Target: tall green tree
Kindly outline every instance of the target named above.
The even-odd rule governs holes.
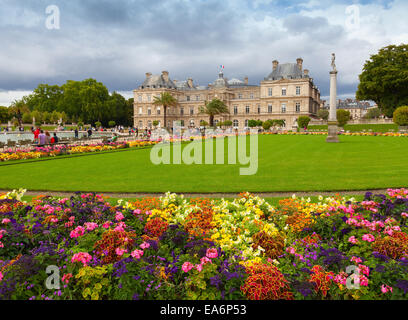
[[[214,117],[217,115],[224,114],[228,114],[229,112],[228,108],[223,101],[220,100],[216,98],[209,102],[205,101],[205,106],[200,108],[200,113],[203,114],[207,114],[209,117],[209,121],[210,127],[214,127]]]
[[[169,92],[162,92],[159,97],[154,97],[154,99],[153,104],[157,106],[163,106],[164,126],[162,127],[167,128],[167,108],[170,107],[174,107],[178,105],[178,103],[177,99],[172,96]]]
[[[9,110],[9,114],[17,119],[19,126],[22,126],[22,115],[27,112],[29,112],[29,109],[27,105],[26,100],[27,99],[23,98],[19,100],[14,100],[11,105],[8,109]]]
[[[0,106],[0,124],[3,123],[7,123],[12,118],[7,107],[3,106]]]
[[[347,124],[350,119],[350,113],[348,110],[342,109],[338,109],[337,112],[337,120],[338,124],[340,127],[344,127]]]
[[[400,106],[408,104],[408,44],[403,44],[398,46],[392,45],[380,49],[378,53],[370,57],[370,60],[366,61],[362,72],[359,77],[360,81],[356,95],[357,100],[371,100],[375,101],[383,113],[388,117],[392,117],[395,109]]]

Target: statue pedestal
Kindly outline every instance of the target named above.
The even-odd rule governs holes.
[[[329,121],[328,124],[328,135],[326,141],[326,142],[333,143],[339,143],[338,134],[337,136],[338,128],[337,121]]]

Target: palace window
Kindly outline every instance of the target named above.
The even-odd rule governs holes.
[[[198,95],[196,95],[196,101],[199,101],[200,100],[200,96]]]
[[[286,103],[282,103],[281,106],[281,111],[282,113],[286,113]]]
[[[254,94],[252,92],[250,95],[250,99],[254,99]]]
[[[181,120],[180,123],[181,127],[184,127],[184,120]]]
[[[272,113],[272,104],[268,104],[268,113]]]
[[[184,107],[181,107],[180,110],[180,115],[184,115]]]
[[[282,88],[282,96],[286,96],[286,88]]]
[[[234,112],[233,110],[235,116],[236,115],[238,114],[238,106],[234,106]]]
[[[257,107],[258,114],[262,113],[261,112],[261,107],[259,104]]]
[[[250,113],[250,106],[246,106],[245,110],[247,115],[248,114]]]
[[[159,106],[157,109],[157,115],[160,115],[161,114],[161,110]]]
[[[142,102],[142,95],[139,95],[138,97],[138,101],[141,102]]]
[[[151,115],[151,108],[148,108],[148,115]]]
[[[186,100],[189,101],[190,101],[190,96],[186,96]]]
[[[149,119],[148,124],[148,128],[152,128],[152,123]]]
[[[150,102],[151,100],[151,95],[147,95],[147,101]]]
[[[138,126],[139,128],[143,128],[143,121],[139,121],[139,125]]]
[[[139,114],[140,116],[143,112],[143,108],[141,107],[139,107]]]
[[[190,109],[190,115],[194,115],[194,109],[192,106]]]
[[[233,125],[234,127],[238,127],[239,125],[239,121],[237,120],[233,120]]]
[[[268,88],[268,96],[272,96],[272,88]]]
[[[296,112],[299,113],[301,108],[300,104],[298,101],[296,104]]]
[[[301,93],[301,88],[302,87],[298,86],[296,88],[296,95],[300,95]]]
[[[238,95],[238,99],[242,99],[243,97],[242,93],[239,93]]]
[[[246,118],[245,123],[245,127],[248,127],[248,120]]]

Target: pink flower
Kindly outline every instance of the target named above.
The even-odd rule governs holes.
[[[92,231],[98,227],[98,224],[93,222],[88,222],[83,224],[85,225],[85,226],[88,231]]]
[[[127,249],[116,248],[116,249],[115,251],[118,256],[122,256],[126,251],[127,253]]]
[[[404,212],[403,213],[402,211],[401,216],[407,218],[408,217],[408,213]]]
[[[182,266],[182,270],[186,273],[190,271],[192,268],[193,270],[194,265],[193,264],[189,262],[185,262]]]
[[[67,284],[69,283],[69,279],[73,277],[74,276],[70,273],[66,274],[64,274],[62,278],[62,281]]]
[[[136,259],[140,259],[143,256],[144,252],[143,250],[139,250],[138,249],[134,250],[132,253],[131,251],[131,256]]]
[[[3,224],[7,224],[10,223],[10,219],[6,218],[5,217],[2,221]]]
[[[148,249],[150,246],[150,244],[146,242],[143,242],[140,246],[140,248],[144,249]]]
[[[212,263],[212,260],[205,256],[206,257],[202,257],[200,260],[201,264],[204,265],[208,263]]]
[[[198,272],[201,272],[203,269],[203,265],[201,264],[197,264],[195,267]]]
[[[382,285],[381,288],[381,292],[383,293],[387,293],[389,290],[392,294],[393,288],[387,285]]]
[[[137,209],[132,212],[135,214],[141,214],[141,210],[139,209]]]
[[[105,222],[102,226],[103,228],[108,229],[111,223],[112,222],[109,221]]]
[[[87,266],[87,263],[92,260],[92,256],[89,254],[85,252],[80,252],[76,254],[75,253],[71,260],[72,263],[76,262],[80,262],[83,263],[84,266]]]
[[[375,237],[373,235],[369,234],[365,234],[364,236],[363,234],[362,240],[364,241],[371,242],[375,241]]]
[[[368,286],[368,278],[363,275],[361,275],[360,278],[360,284],[363,286]]]
[[[369,276],[370,270],[368,269],[370,268],[364,265],[359,264],[358,266],[359,268],[359,272],[364,274],[368,276]]]
[[[1,271],[0,273],[0,281],[2,281],[3,277],[3,275]]]
[[[69,208],[67,208],[65,209],[64,210],[65,213],[70,213],[71,211],[71,209]]]
[[[349,236],[348,242],[355,244],[359,243],[358,242],[358,240],[354,237],[356,236],[351,236],[350,238]]]
[[[206,256],[211,259],[217,258],[218,257],[218,253],[217,249],[213,248],[209,249],[207,249]]]
[[[117,221],[120,221],[124,219],[124,217],[122,213],[121,212],[117,212],[115,218]]]
[[[76,228],[72,231],[71,230],[70,237],[73,238],[78,238],[78,237],[83,235],[85,233],[85,229],[81,226],[79,226]]]
[[[117,223],[119,224],[113,229],[116,231],[125,231],[126,225],[125,223],[121,222]]]
[[[352,262],[356,262],[354,263],[358,264],[362,262],[362,259],[354,256],[349,260]]]

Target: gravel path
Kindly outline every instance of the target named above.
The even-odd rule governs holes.
[[[385,194],[388,189],[379,189],[375,190],[351,191],[335,191],[313,192],[304,192],[300,191],[296,192],[254,192],[252,193],[262,198],[281,197],[290,197],[294,194],[299,197],[324,196],[332,196],[336,194],[339,194],[343,196],[352,195],[363,195],[367,192],[371,192],[377,194]],[[97,193],[114,198],[131,198],[154,197],[159,197],[164,195],[164,193],[145,193],[141,192],[133,193],[124,193],[102,192]],[[237,198],[239,193],[187,193],[179,192],[176,194],[183,194],[185,198]],[[59,197],[69,197],[75,193],[71,192],[44,191],[28,191],[24,194],[28,196],[49,195]],[[0,193],[6,193],[11,190],[0,190]]]

